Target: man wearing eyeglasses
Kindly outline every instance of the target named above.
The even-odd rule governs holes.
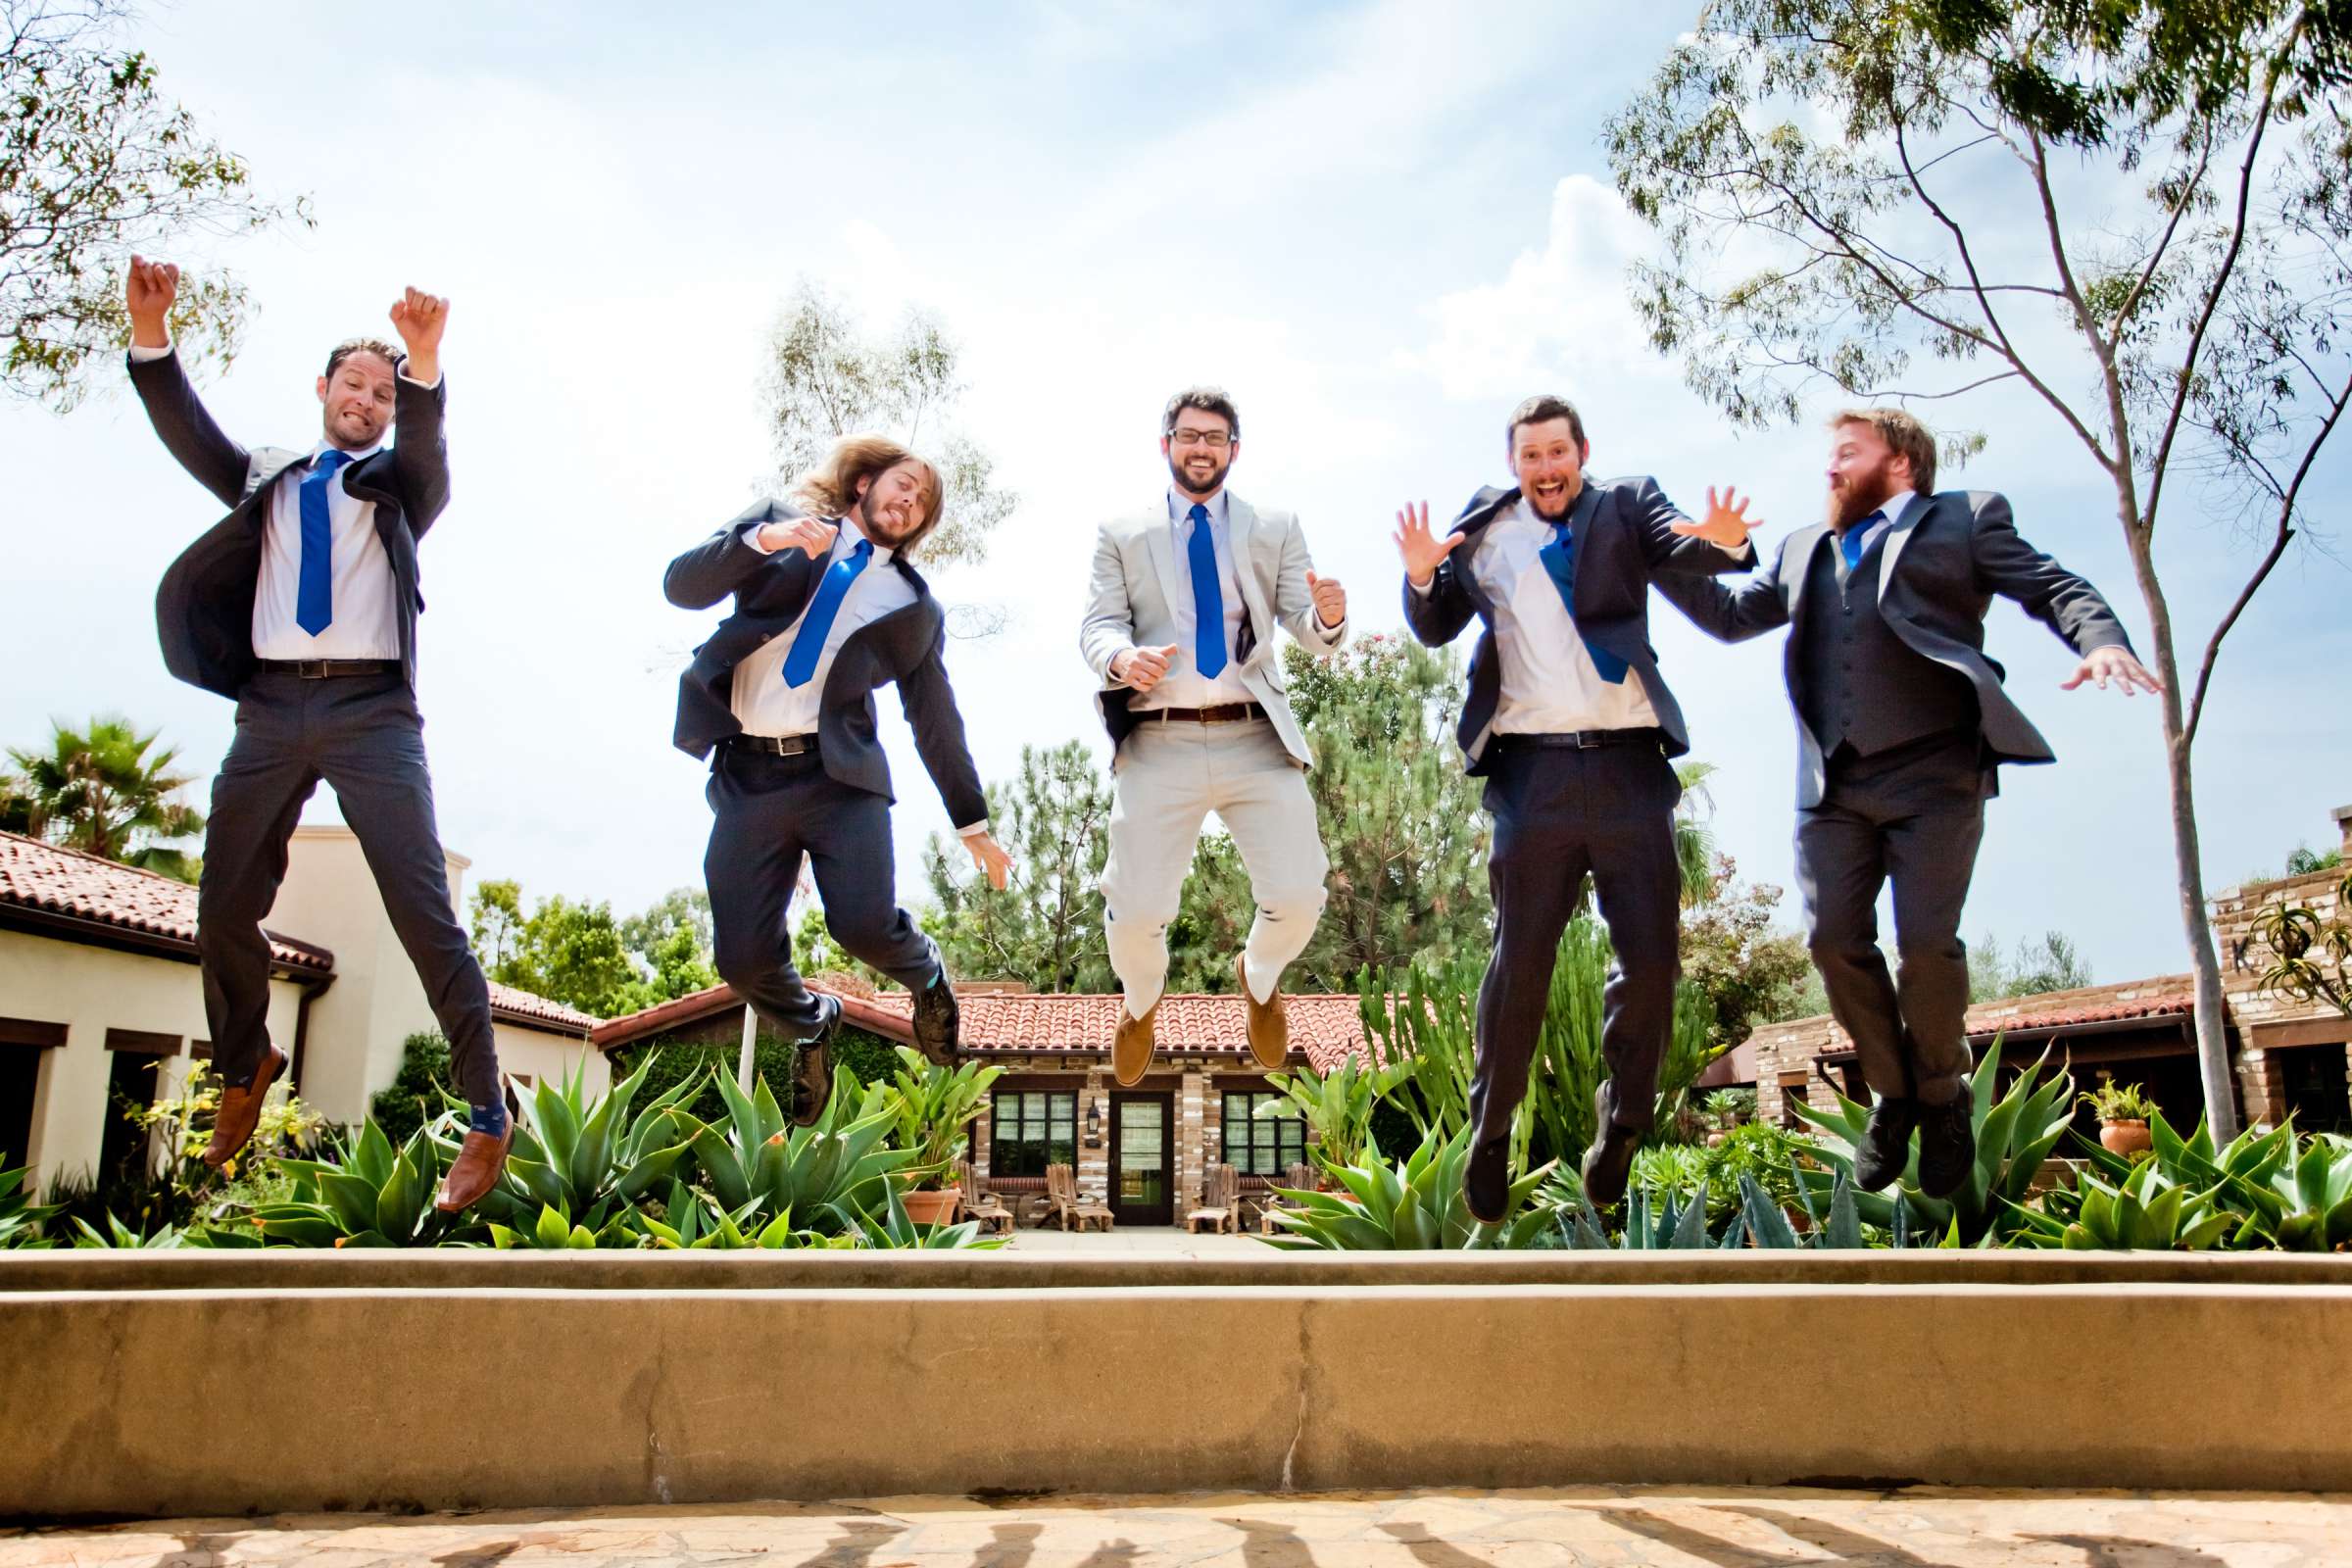
[[[1216,811],[1245,862],[1258,912],[1236,966],[1252,1055],[1269,1071],[1287,1065],[1289,1041],[1280,976],[1309,942],[1323,907],[1328,865],[1304,774],[1310,756],[1284,690],[1276,623],[1319,657],[1336,652],[1348,636],[1346,594],[1338,581],[1316,575],[1295,514],[1257,510],[1224,487],[1239,451],[1238,411],[1221,388],[1196,387],[1177,393],[1164,407],[1161,444],[1172,484],[1153,506],[1101,526],[1080,640],[1083,656],[1102,685],[1098,701],[1113,745],[1114,804],[1102,882],[1108,957],[1125,994],[1113,1047],[1114,1077],[1123,1088],[1139,1084],[1151,1063],[1168,960],[1166,937],[1206,813]]]

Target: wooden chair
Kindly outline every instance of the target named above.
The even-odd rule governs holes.
[[[1210,1167],[1202,1182],[1202,1205],[1189,1211],[1186,1217],[1187,1231],[1197,1234],[1204,1221],[1216,1233],[1239,1232],[1239,1171],[1230,1163],[1220,1163]]]
[[[1300,1205],[1285,1201],[1276,1195],[1269,1193],[1260,1209],[1260,1231],[1266,1235],[1283,1234],[1283,1229],[1272,1216],[1279,1212],[1299,1210]],[[1281,1185],[1293,1191],[1312,1191],[1316,1185],[1316,1174],[1313,1166],[1301,1163],[1288,1167]]]
[[[1081,1233],[1092,1227],[1107,1232],[1113,1227],[1114,1216],[1106,1204],[1081,1198],[1076,1186],[1074,1168],[1068,1164],[1056,1163],[1048,1166],[1048,1193],[1053,1214],[1060,1228],[1067,1231],[1074,1219]]]
[[[963,1212],[967,1218],[980,1222],[984,1234],[1010,1234],[1014,1228],[1014,1215],[995,1195],[983,1193],[969,1159],[956,1161],[955,1168],[957,1185],[961,1191]]]

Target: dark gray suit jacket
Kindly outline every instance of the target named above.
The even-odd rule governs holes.
[[[1582,637],[1622,659],[1642,684],[1665,735],[1668,756],[1682,756],[1690,747],[1685,719],[1660,671],[1647,632],[1647,588],[1652,579],[1748,569],[1755,555],[1735,556],[1703,540],[1672,533],[1671,523],[1686,519],[1649,476],[1599,480],[1589,478],[1569,515],[1575,575],[1572,616]],[[1477,492],[1451,530],[1470,538],[1443,562],[1426,596],[1403,585],[1403,608],[1408,627],[1426,646],[1448,644],[1475,615],[1485,626],[1471,658],[1468,694],[1457,731],[1473,776],[1490,770],[1487,741],[1499,699],[1500,679],[1492,603],[1467,566],[1478,534],[1520,497],[1520,490],[1489,488]]]
[[[873,691],[894,680],[922,760],[957,828],[984,820],[989,812],[944,664],[945,616],[921,575],[895,554],[891,563],[914,588],[916,601],[859,627],[840,644],[825,679],[819,717],[819,758],[829,777],[894,801],[886,756],[878,740]],[[798,549],[763,555],[741,540],[746,525],[806,515],[788,503],[762,500],[671,563],[663,578],[665,595],[674,606],[700,611],[732,594],[737,607],[699,649],[681,679],[673,743],[697,759],[706,757],[719,741],[742,732],[731,709],[733,670],[748,656],[794,625],[822,576],[817,564]]]
[[[1879,610],[1887,626],[1907,648],[1967,677],[1977,693],[1986,761],[2048,762],[2055,755],[2033,724],[2003,691],[2003,668],[1984,653],[1984,621],[1994,594],[2010,597],[2082,656],[2107,645],[2130,649],[2129,639],[2110,607],[2092,586],[2024,541],[2015,529],[2009,503],[1998,493],[1949,491],[1911,500],[1879,546]],[[1814,556],[1832,536],[1825,522],[1787,535],[1770,568],[1735,589],[1698,577],[1660,582],[1660,590],[1703,629],[1724,641],[1740,641],[1799,621],[1806,615],[1805,587]],[[1799,741],[1798,806],[1819,805],[1826,787],[1826,759],[1802,716],[1797,634],[1790,636],[1785,654],[1785,677],[1797,718]]]
[[[253,617],[271,487],[288,468],[309,467],[310,452],[268,448],[247,451],[224,434],[203,407],[175,354],[128,365],[131,382],[163,443],[195,479],[232,510],[175,560],[159,585],[156,608],[159,636],[169,672],[182,680],[234,699],[254,669]],[[427,390],[402,377],[396,381],[393,445],[347,467],[342,480],[347,495],[374,503],[373,521],[394,575],[401,662],[408,685],[415,686],[416,617],[423,610],[416,544],[448,504],[450,484],[443,429],[446,379]]]

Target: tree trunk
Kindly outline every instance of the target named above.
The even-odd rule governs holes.
[[[2150,619],[2156,669],[2164,688],[2158,699],[2162,715],[2179,899],[2192,980],[2194,1033],[2208,1126],[2217,1147],[2235,1137],[2239,1129],[2234,1081],[2228,1049],[2228,1027],[2219,962],[2203,890],[2200,847],[2195,816],[2191,751],[2184,729],[2180,666],[2167,601],[2157,576],[2147,531],[2133,524],[2137,498],[2125,493],[2127,542]]]

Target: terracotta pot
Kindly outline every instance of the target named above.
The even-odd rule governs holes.
[[[939,1225],[954,1223],[960,1200],[960,1192],[956,1189],[937,1189],[908,1192],[901,1195],[901,1200],[910,1221],[917,1224]]]
[[[1705,1141],[1705,1147],[1711,1148],[1720,1148],[1728,1141],[1729,1133],[1718,1129],[1707,1134]]]
[[[2110,1152],[2127,1156],[2149,1151],[2152,1147],[2152,1135],[2145,1120],[2104,1120],[2101,1125],[2100,1143]]]

